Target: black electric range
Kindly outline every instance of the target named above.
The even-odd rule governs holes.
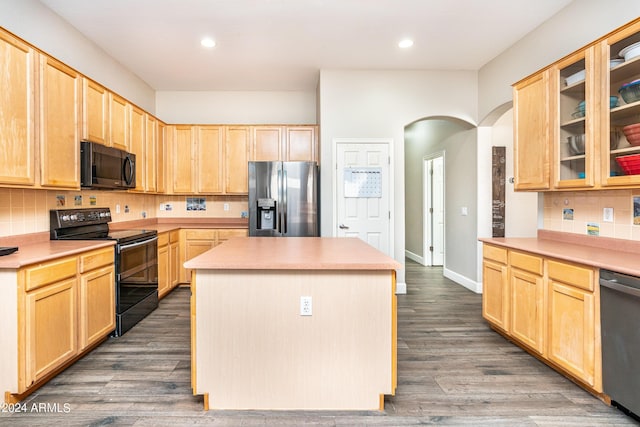
[[[116,296],[116,328],[113,335],[119,337],[158,307],[157,231],[146,229],[111,230],[108,223],[112,220],[109,208],[81,208],[79,209],[59,209],[50,211],[50,240],[115,240],[114,259],[116,278],[114,285]]]

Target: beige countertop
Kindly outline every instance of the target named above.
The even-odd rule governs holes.
[[[76,254],[96,249],[115,245],[115,241],[105,240],[90,240],[74,241],[70,240],[64,241],[63,240],[53,241],[45,241],[23,245],[16,245],[19,247],[18,251],[10,255],[0,256],[0,269],[17,269],[25,266],[42,262],[53,259]]]
[[[236,237],[186,262],[184,267],[196,269],[237,270],[396,270],[402,268],[401,264],[357,238],[309,237]]]
[[[640,276],[640,242],[591,236],[573,235],[569,233],[549,232],[541,231],[537,238],[479,238],[482,242],[533,253],[603,269],[607,269],[630,275]]]
[[[18,246],[20,250],[10,255],[0,256],[0,269],[16,269],[28,265],[47,261],[57,258],[83,252],[102,247],[114,245],[115,241],[92,240],[70,241],[51,241],[49,232],[43,232],[2,237],[0,239],[0,247],[11,246]],[[110,230],[139,229],[147,229],[156,230],[160,233],[185,228],[194,228],[198,229],[209,228],[223,229],[228,228],[247,228],[249,221],[245,218],[152,218],[147,219],[113,223],[109,223]]]
[[[155,230],[159,233],[182,229],[203,229],[212,228],[219,229],[248,228],[248,219],[244,218],[153,218],[155,219],[139,220],[115,223],[110,223],[110,229],[117,230],[142,228]]]

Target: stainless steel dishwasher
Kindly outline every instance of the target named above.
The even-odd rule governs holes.
[[[631,412],[636,420],[640,414],[640,278],[606,270],[600,270],[602,351],[603,367],[603,388],[605,393],[610,396],[614,405],[619,407],[626,412]]]

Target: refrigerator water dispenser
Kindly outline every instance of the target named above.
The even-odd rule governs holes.
[[[274,199],[262,198],[257,199],[257,210],[258,214],[257,219],[257,229],[262,230],[271,230],[276,229],[276,202]]]

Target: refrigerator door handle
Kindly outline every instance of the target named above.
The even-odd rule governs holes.
[[[287,232],[287,214],[288,210],[287,201],[287,192],[288,187],[287,178],[287,174],[286,170],[283,170],[283,182],[281,187],[282,191],[282,219],[283,217],[282,226],[282,233],[284,236]]]
[[[276,212],[277,220],[277,224],[276,228],[278,233],[282,233],[282,209],[284,208],[284,204],[282,202],[282,195],[281,197],[282,189],[282,171],[279,167],[277,170],[277,187],[278,191],[277,196],[277,201],[279,205],[277,205]]]

